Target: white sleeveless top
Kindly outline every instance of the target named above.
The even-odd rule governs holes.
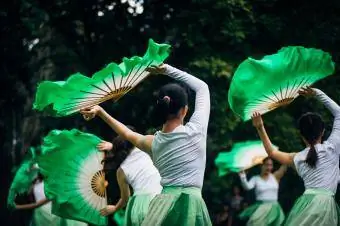
[[[126,177],[127,183],[131,185],[134,191],[134,195],[139,194],[154,194],[152,195],[160,194],[162,190],[162,187],[160,183],[161,179],[160,175],[158,171],[154,165],[149,155],[135,147],[121,165],[120,167],[123,171]]]
[[[269,175],[267,180],[262,179],[259,175],[252,177],[250,181],[248,182],[246,178],[246,174],[240,176],[242,185],[246,190],[250,190],[254,188],[255,188],[255,193],[257,202],[258,201],[277,201],[278,199],[278,195],[279,185],[274,175],[272,174]]]
[[[46,199],[46,197],[44,193],[44,183],[45,182],[41,181],[36,183],[33,185],[33,194],[36,202],[38,202],[42,200]]]

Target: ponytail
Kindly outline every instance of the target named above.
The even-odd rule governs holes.
[[[316,163],[318,159],[318,157],[314,144],[311,144],[310,148],[308,152],[307,157],[305,161],[311,168],[315,168],[316,167]]]

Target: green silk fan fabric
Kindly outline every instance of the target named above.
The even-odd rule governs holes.
[[[151,74],[144,70],[150,66],[159,66],[169,55],[170,49],[170,45],[164,44],[157,44],[150,38],[147,50],[143,57],[134,56],[130,58],[124,58],[121,64],[111,63],[101,70],[93,74],[91,78],[78,73],[72,75],[65,81],[44,81],[39,84],[37,90],[33,109],[44,112],[52,116],[59,117],[69,115],[79,111],[80,109],[96,105],[110,99],[116,101],[141,82]]]
[[[223,176],[229,173],[234,172],[240,172],[241,170],[245,170],[262,163],[262,160],[268,156],[265,150],[261,141],[247,141],[243,142],[235,143],[232,147],[231,152],[220,152],[215,160],[215,164],[218,169],[218,175]],[[278,148],[273,145],[276,149]]]
[[[96,147],[101,139],[91,134],[81,132],[75,129],[71,130],[52,130],[44,139],[42,147],[42,153],[38,158],[38,162],[41,173],[44,175],[45,191],[46,197],[52,200],[52,213],[64,218],[82,221],[97,225],[107,225],[107,218],[100,215],[99,211],[107,205],[105,185],[105,177],[102,170],[103,166],[101,162],[105,154],[98,151]]]
[[[240,116],[245,121],[249,120],[252,114],[256,111],[262,114],[281,106],[291,103],[298,95],[298,90],[302,87],[308,86],[333,73],[335,67],[330,54],[318,49],[299,47],[284,47],[275,54],[266,56],[260,60],[249,58],[241,63],[234,74],[229,90],[228,97],[229,104],[234,113]]]
[[[27,159],[22,162],[17,171],[11,184],[7,200],[7,203],[8,207],[13,208],[15,207],[15,199],[16,195],[21,194],[23,194],[29,191],[29,190],[32,185],[33,180],[37,177],[38,173],[38,169],[33,167],[35,163],[33,159]]]

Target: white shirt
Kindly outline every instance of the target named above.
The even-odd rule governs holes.
[[[210,98],[209,89],[206,83],[191,75],[168,65],[166,65],[166,74],[171,77],[186,84],[196,93],[195,104],[195,110],[188,123],[179,126],[169,133],[164,133],[160,131],[156,132],[152,145],[152,155],[155,165],[159,171],[162,178],[161,183],[164,186],[177,186],[202,188],[206,162],[206,148],[207,132],[210,110]]]
[[[123,162],[120,166],[124,173],[126,177],[127,183],[131,185],[134,191],[134,194],[160,194],[162,190],[162,187],[160,183],[161,178],[159,173],[148,154],[145,153],[137,148],[134,148],[128,156]]]
[[[36,202],[38,202],[42,200],[46,199],[46,197],[44,191],[44,183],[45,182],[41,181],[36,183],[33,185],[33,194]]]
[[[267,179],[268,180],[265,180],[258,175],[251,178],[252,179],[248,182],[245,174],[240,174],[241,183],[245,190],[250,190],[254,188],[255,188],[255,192],[256,200],[259,201],[277,201],[278,199],[278,194],[279,186],[278,182],[273,174],[270,174]]]
[[[305,189],[317,188],[321,188],[333,192],[335,195],[338,184],[339,176],[339,165],[340,143],[340,107],[336,103],[320,90],[314,89],[317,93],[316,97],[330,110],[334,117],[334,121],[333,128],[331,134],[327,140],[321,144],[314,145],[316,150],[318,158],[315,168],[312,168],[307,165],[305,161],[309,150],[309,147],[300,152],[296,154],[294,158],[294,162],[297,172],[304,182]]]

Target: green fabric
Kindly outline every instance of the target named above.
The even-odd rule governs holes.
[[[207,226],[212,225],[207,208],[201,196],[201,190],[198,188],[188,187],[190,188],[176,187],[164,187],[162,193],[163,194],[158,195],[151,201],[148,213],[143,222],[141,226],[151,226],[149,225],[158,226],[172,226],[176,225],[187,226]]]
[[[324,190],[313,189],[309,190],[306,190],[302,196],[298,198],[289,214],[285,223],[286,226],[297,226],[295,225],[304,226],[318,226],[325,225],[340,226],[340,211],[339,207],[335,201],[334,196],[330,193],[326,193]]]
[[[150,203],[154,196],[155,195],[145,194],[143,195],[135,195],[130,198],[125,212],[125,226],[140,226],[142,223],[148,211]]]
[[[247,226],[280,226],[283,222],[285,218],[285,216],[283,212],[279,203],[277,202],[258,202],[245,209],[239,216],[239,218],[243,220],[248,219],[247,224]]]
[[[125,223],[125,219],[126,211],[122,209],[121,209],[117,211],[116,211],[113,216],[114,221],[115,221],[118,226],[123,226]]]
[[[33,180],[37,177],[38,171],[38,169],[33,169],[32,167],[35,162],[33,159],[27,159],[29,160],[24,160],[18,169],[11,184],[8,195],[7,202],[8,207],[13,208],[15,207],[15,199],[16,195],[21,194],[28,192],[32,184]]]
[[[107,225],[107,218],[100,215],[99,211],[107,205],[104,188],[102,195],[94,190],[91,185],[92,179],[102,172],[102,166],[101,162],[103,158],[104,154],[98,151],[96,147],[101,139],[91,134],[81,132],[75,129],[71,130],[53,130],[45,137],[41,148],[42,153],[38,158],[38,162],[41,172],[45,177],[44,181],[45,185],[45,195],[52,201],[52,213],[64,218],[78,220],[97,225]],[[104,186],[104,180],[100,180],[99,186]]]
[[[164,44],[157,44],[151,38],[148,44],[148,48],[144,56],[142,57],[135,56],[130,58],[123,58],[123,61],[119,65],[115,63],[111,63],[101,70],[93,74],[91,78],[78,73],[72,75],[65,81],[59,81],[55,82],[49,81],[45,81],[39,84],[37,90],[33,108],[39,111],[43,111],[48,114],[57,117],[69,115],[78,111],[83,108],[93,106],[110,99],[116,101],[148,76],[150,74],[144,70],[150,66],[159,66],[169,55],[170,45]]]
[[[228,95],[228,99],[231,109],[245,121],[250,119],[253,112],[257,111],[263,114],[280,106],[286,105],[292,101],[297,97],[299,88],[311,85],[321,79],[333,73],[335,69],[334,63],[331,58],[331,55],[321,50],[296,46],[291,47],[284,47],[275,54],[266,56],[260,60],[249,58],[241,63],[233,76]]]
[[[71,220],[65,219],[55,215],[51,213],[51,203],[47,203],[47,204],[35,209],[33,213],[32,219],[31,226],[87,226],[87,224],[82,222]]]
[[[215,160],[215,164],[218,169],[218,175],[223,176],[231,172],[240,172],[241,170],[245,170],[254,166],[258,164],[261,164],[263,159],[268,156],[263,146],[262,141],[247,141],[243,142],[235,143],[232,147],[231,151],[227,152],[220,152]],[[273,147],[277,149],[276,145]]]

